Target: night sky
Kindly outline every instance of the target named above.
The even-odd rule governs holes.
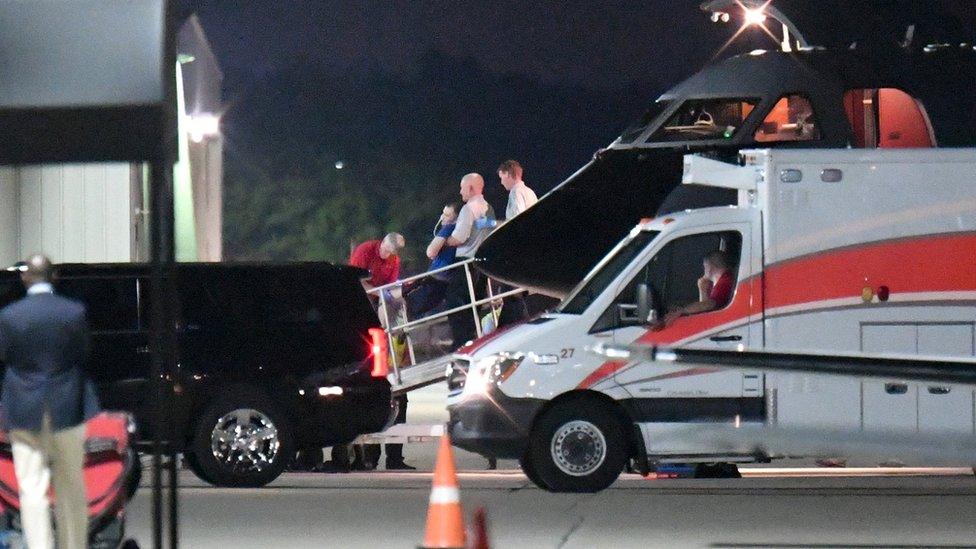
[[[391,198],[388,205],[375,205],[369,231],[402,230],[416,232],[419,241],[444,200],[456,199],[457,180],[471,170],[486,175],[488,200],[503,211],[505,196],[493,172],[502,160],[516,157],[526,168],[526,181],[541,195],[569,177],[646,110],[658,95],[715,60],[752,49],[777,47],[762,31],[752,28],[723,49],[739,24],[715,24],[698,7],[701,0],[368,0],[364,1],[296,0],[279,1],[183,0],[186,9],[197,13],[224,72],[225,187],[246,201],[254,185],[277,185],[293,176],[319,180],[337,160],[343,160],[345,182]],[[247,252],[306,229],[297,224],[281,229],[253,228],[245,238],[234,226],[227,227],[228,248]],[[860,20],[814,9],[824,2],[847,6],[847,0],[811,0],[801,4],[825,29]],[[424,220],[398,218],[396,199],[411,189],[424,189],[424,196],[410,204]],[[973,0],[941,0],[973,28]],[[259,258],[341,257],[345,244],[337,244],[329,255],[281,252],[253,256]],[[292,215],[269,207],[253,215],[290,219]],[[859,3],[873,10],[874,2],[898,4],[909,0],[864,0]],[[325,205],[331,196],[308,198],[304,198]],[[232,200],[226,207],[257,207]],[[916,10],[933,4],[910,4]],[[774,0],[774,4],[807,0]]]
[[[452,57],[471,58],[487,70],[504,73],[512,72],[551,83],[578,85],[602,90],[615,88],[634,82],[673,82],[699,69],[729,34],[729,29],[711,23],[697,7],[698,0],[565,1],[471,0],[404,1],[333,1],[243,2],[236,0],[203,2],[198,12],[225,68],[233,76],[259,77],[279,66],[299,62],[336,71],[369,69],[397,73],[413,71],[418,58],[432,48]]]

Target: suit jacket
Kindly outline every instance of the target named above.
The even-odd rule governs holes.
[[[0,399],[6,429],[41,431],[44,411],[49,412],[52,430],[60,430],[78,425],[96,414],[99,408],[93,385],[87,379],[83,370],[89,354],[90,339],[84,306],[79,302],[50,293],[41,293],[28,296],[5,307],[0,313],[0,358],[6,365]]]

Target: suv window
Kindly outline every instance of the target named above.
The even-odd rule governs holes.
[[[757,142],[775,142],[808,141],[819,140],[822,136],[811,103],[808,98],[802,95],[792,94],[781,98],[767,115],[763,122],[757,130],[754,137]]]
[[[182,271],[179,291],[182,307],[182,319],[186,324],[200,327],[239,324],[255,325],[264,322],[264,305],[267,299],[266,273],[262,271],[250,272],[244,269],[238,270],[202,269],[198,271]]]
[[[0,281],[0,308],[1,308],[23,297],[26,293],[22,283],[18,277],[3,281]]]
[[[663,319],[663,315],[673,309],[699,301],[697,281],[703,274],[703,258],[712,251],[724,250],[730,259],[730,272],[735,276],[740,259],[742,237],[736,230],[692,235],[675,239],[653,256],[637,274],[618,294],[614,301],[601,317],[591,331],[595,332],[620,327],[617,310],[619,304],[634,304],[638,284],[647,284],[650,288],[658,319]]]
[[[136,278],[71,278],[58,281],[56,285],[58,293],[83,302],[86,308],[87,320],[92,331],[138,331],[138,304],[136,290]]]
[[[319,308],[324,302],[321,292],[311,279],[306,280],[280,275],[273,277],[270,287],[269,298],[267,302],[267,312],[269,321],[276,324],[295,325],[309,325],[318,324],[323,321],[323,311]]]

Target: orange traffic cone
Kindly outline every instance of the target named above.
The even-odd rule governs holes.
[[[484,508],[479,507],[474,514],[472,529],[472,538],[471,542],[468,546],[469,549],[490,549],[490,543],[487,528],[487,523],[486,514]]]
[[[421,549],[443,549],[452,548],[463,549],[465,545],[465,529],[459,495],[459,490],[452,449],[448,435],[445,433],[441,438],[435,468],[429,503],[425,537]]]

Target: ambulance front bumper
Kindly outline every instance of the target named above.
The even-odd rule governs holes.
[[[508,397],[497,391],[492,391],[487,395],[469,396],[460,402],[448,407],[450,416],[448,427],[452,443],[457,447],[488,457],[508,459],[518,459],[525,453],[532,423],[545,401],[536,399],[518,399]]]

